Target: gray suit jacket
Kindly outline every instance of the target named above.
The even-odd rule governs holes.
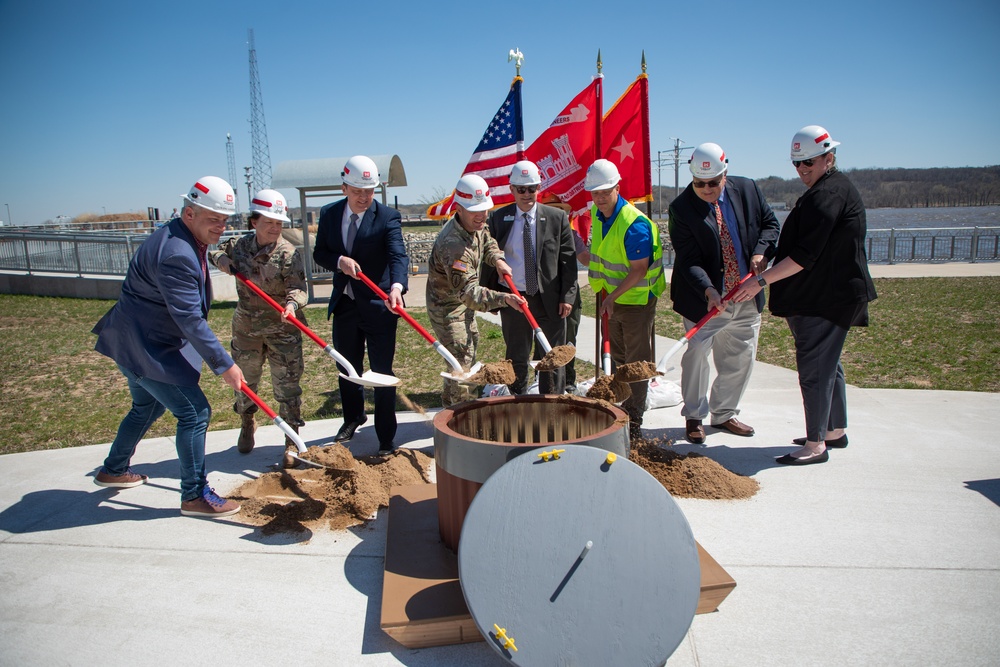
[[[559,303],[574,304],[578,290],[575,248],[568,218],[565,212],[558,208],[537,204],[536,254],[539,282],[539,294],[549,318],[555,320],[559,318]],[[502,249],[505,244],[518,210],[515,203],[494,210],[488,221],[489,231]],[[501,283],[494,267],[484,267],[482,281],[487,287],[509,292],[505,282]]]

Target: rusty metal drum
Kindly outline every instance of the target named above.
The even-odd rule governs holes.
[[[506,463],[526,452],[541,448],[557,448],[564,445],[586,445],[627,457],[629,452],[628,417],[623,410],[606,402],[577,396],[523,395],[486,398],[455,405],[438,412],[433,421],[440,535],[444,544],[453,550],[457,550],[465,515],[478,490],[492,474]]]

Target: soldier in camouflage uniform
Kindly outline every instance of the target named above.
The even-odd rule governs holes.
[[[296,248],[281,236],[283,222],[288,222],[284,197],[274,190],[266,189],[257,193],[252,202],[248,224],[254,233],[226,240],[209,254],[210,261],[225,273],[239,272],[286,308],[281,314],[241,282],[237,281],[238,301],[232,324],[232,356],[244,371],[246,382],[256,393],[265,358],[269,364],[274,397],[280,406],[279,415],[296,431],[305,424],[301,417],[301,392],[300,381],[303,371],[302,340],[300,330],[286,319],[289,314],[304,322],[304,315],[300,311],[307,303],[306,285],[301,257]],[[242,416],[242,426],[237,445],[239,453],[249,453],[254,448],[255,414],[259,408],[242,392],[235,392],[234,410]],[[286,453],[283,459],[284,468],[294,467],[297,461],[288,454],[295,452],[295,445],[286,437]]]
[[[480,176],[469,174],[463,176],[456,187],[454,198],[456,203],[455,216],[447,222],[437,237],[429,259],[426,292],[427,312],[437,338],[465,369],[475,364],[478,341],[478,330],[475,319],[475,311],[494,310],[504,306],[519,307],[525,302],[522,297],[489,289],[479,284],[482,265],[494,266],[500,276],[512,274],[504,259],[504,255],[486,228],[487,215],[493,204],[486,182]],[[441,401],[445,407],[473,398],[469,386],[445,378]]]

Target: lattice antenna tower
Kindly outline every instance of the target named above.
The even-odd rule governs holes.
[[[248,30],[250,80],[251,110],[251,129],[253,164],[252,178],[255,192],[270,187],[272,175],[266,127],[260,82],[255,49],[253,28]]]
[[[239,186],[237,179],[238,175],[236,171],[233,143],[231,139],[231,135],[227,132],[227,141],[226,145],[229,179],[229,184],[233,187],[234,191],[238,192]],[[237,195],[235,203],[236,209],[236,214],[240,214],[241,211],[239,201],[239,196]]]

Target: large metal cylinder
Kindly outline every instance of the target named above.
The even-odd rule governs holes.
[[[473,498],[492,473],[517,456],[537,448],[554,448],[569,444],[586,445],[627,456],[629,451],[628,416],[624,411],[606,402],[575,396],[523,395],[486,398],[463,403],[442,410],[433,419],[440,537],[450,549],[457,550],[463,522]]]

